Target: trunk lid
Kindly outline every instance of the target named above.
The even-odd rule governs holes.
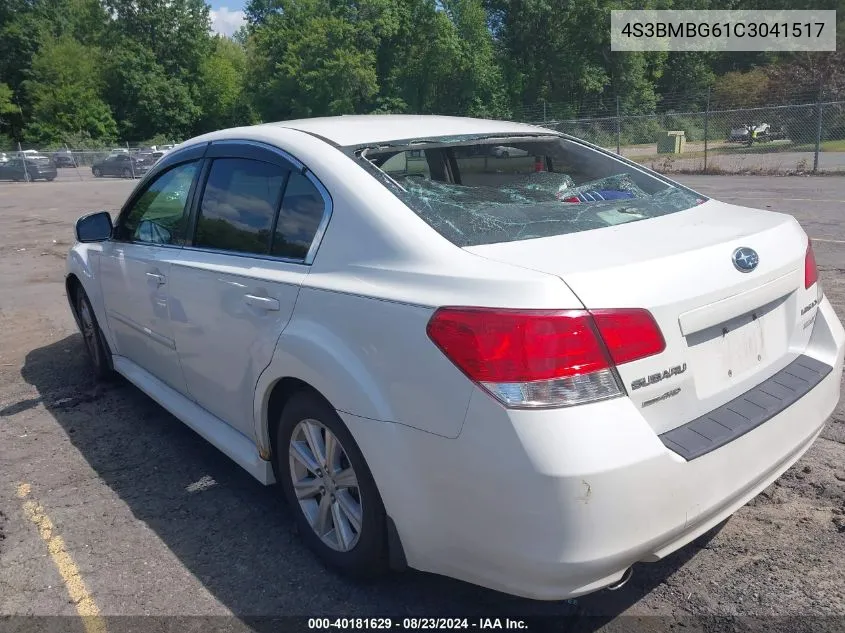
[[[664,353],[617,367],[630,399],[657,433],[668,431],[712,410],[768,378],[801,354],[807,345],[820,291],[817,284],[805,290],[803,270],[808,238],[795,219],[788,215],[734,206],[711,200],[686,211],[611,227],[539,239],[469,247],[465,250],[483,257],[559,276],[589,309],[612,308],[645,308],[652,312],[667,342]],[[759,264],[749,272],[741,272],[733,263],[733,253],[740,248],[752,248],[759,256]]]

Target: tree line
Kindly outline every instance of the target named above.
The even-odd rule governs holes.
[[[250,0],[245,9],[247,24],[230,39],[211,33],[209,7],[201,0],[0,0],[0,147],[21,143],[38,146],[96,147],[117,142],[139,143],[182,139],[214,129],[292,118],[350,113],[407,112],[521,118],[526,106],[553,102],[556,117],[611,114],[620,108],[627,114],[647,114],[662,110],[703,108],[706,94],[725,107],[757,105],[797,94],[845,99],[845,0],[812,0],[800,8],[839,9],[838,53],[614,53],[610,51],[610,10],[627,6],[623,0]],[[789,0],[646,0],[637,8],[715,9],[791,8]]]

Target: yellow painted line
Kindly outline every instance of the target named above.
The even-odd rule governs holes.
[[[71,601],[75,604],[77,612],[82,619],[86,633],[106,633],[105,621],[101,616],[99,610],[83,580],[79,569],[65,547],[65,543],[62,537],[56,533],[53,523],[41,505],[35,501],[28,499],[32,489],[28,483],[19,483],[17,490],[17,497],[24,501],[23,508],[26,518],[36,526],[42,539],[46,544],[49,553],[64,583]]]

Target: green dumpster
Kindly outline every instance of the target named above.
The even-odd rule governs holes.
[[[657,141],[657,152],[661,154],[668,153],[680,154],[684,152],[685,146],[685,131],[666,131],[660,134]]]

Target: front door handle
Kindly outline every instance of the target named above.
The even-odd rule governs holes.
[[[162,285],[166,283],[166,279],[164,275],[159,273],[151,272],[146,272],[146,277],[147,275],[148,280],[154,280],[158,285]]]
[[[266,297],[249,294],[244,294],[244,301],[249,305],[256,308],[268,311],[280,311],[280,304],[277,299],[270,297]]]

